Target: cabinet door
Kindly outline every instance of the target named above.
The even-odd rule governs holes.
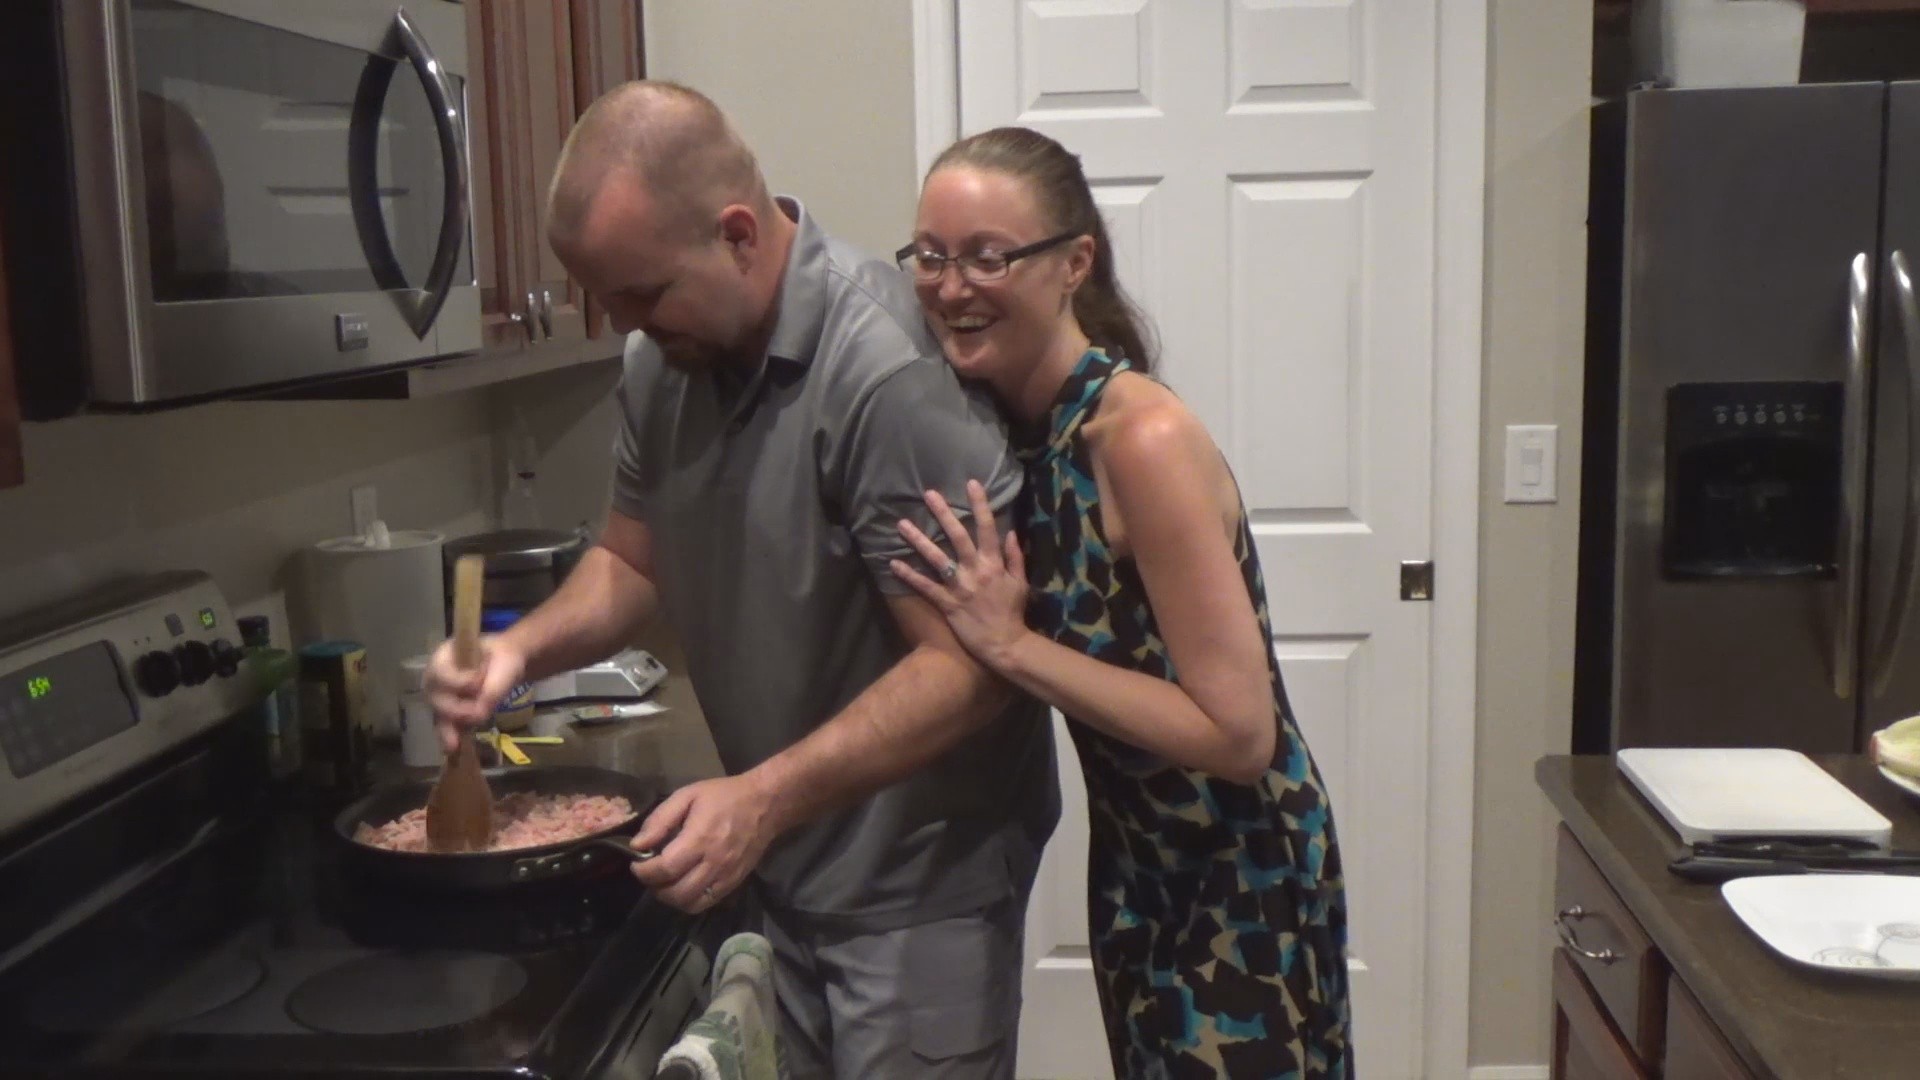
[[[1632,1047],[1613,1024],[1597,997],[1564,951],[1556,950],[1553,959],[1552,983],[1553,1005],[1553,1024],[1550,1075],[1553,1080],[1648,1080],[1649,1073],[1642,1067]]]
[[[539,327],[539,344],[579,342],[587,337],[582,294],[550,247],[545,236],[545,199],[563,143],[578,115],[575,88],[575,66],[572,4],[567,0],[501,0],[496,6],[512,20],[519,47],[511,56],[513,101],[524,123],[512,165],[516,192],[513,201],[514,230],[522,279],[520,302],[531,307]]]
[[[489,352],[517,350],[529,344],[522,274],[516,265],[515,204],[518,195],[516,161],[522,155],[524,120],[510,95],[511,56],[521,48],[510,2],[479,0],[465,5],[471,61],[467,93],[475,273],[481,292],[484,348]]]
[[[21,420],[14,369],[13,341],[8,311],[8,292],[5,277],[4,238],[0,236],[0,488],[14,487],[24,482],[20,425]]]
[[[573,0],[573,47],[576,102],[582,112],[601,95],[627,81],[645,77],[643,34],[640,0]],[[609,331],[598,304],[588,295],[585,311],[587,337],[596,338]]]
[[[1742,1063],[1698,1002],[1676,977],[1669,984],[1666,1029],[1666,1048],[1663,1065],[1665,1076],[1679,1080],[1752,1080],[1752,1074]]]

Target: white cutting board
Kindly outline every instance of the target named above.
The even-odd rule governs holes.
[[[1788,834],[1853,837],[1888,846],[1891,838],[1891,822],[1800,752],[1774,748],[1628,748],[1616,752],[1616,765],[1686,843],[1743,836]]]

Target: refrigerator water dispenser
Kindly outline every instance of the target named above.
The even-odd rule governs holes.
[[[1669,580],[1830,576],[1835,570],[1839,503],[1842,385],[1837,382],[1686,383],[1670,386],[1667,396],[1666,494],[1661,557],[1663,575]]]

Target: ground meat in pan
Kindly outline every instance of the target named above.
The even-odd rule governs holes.
[[[541,795],[516,791],[495,799],[493,810],[493,839],[488,851],[513,850],[573,840],[619,825],[635,815],[626,797],[591,795]],[[392,851],[428,852],[424,806],[379,827],[363,823],[354,832],[355,841]]]

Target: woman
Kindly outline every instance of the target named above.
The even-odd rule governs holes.
[[[1260,569],[1237,484],[1201,422],[1147,371],[1150,356],[1139,319],[1117,284],[1108,237],[1077,159],[1052,140],[1026,129],[1003,128],[962,139],[942,154],[925,179],[914,241],[899,253],[949,361],[961,375],[990,385],[1013,422],[1028,481],[1004,545],[980,484],[970,484],[974,537],[935,492],[926,497],[957,557],[952,559],[908,521],[899,527],[939,580],[895,560],[891,570],[938,606],[975,658],[1068,716],[1087,784],[1091,830],[1089,911],[1094,967],[1115,1070],[1122,1077],[1351,1077],[1345,898],[1328,797],[1291,713],[1272,651]]]

